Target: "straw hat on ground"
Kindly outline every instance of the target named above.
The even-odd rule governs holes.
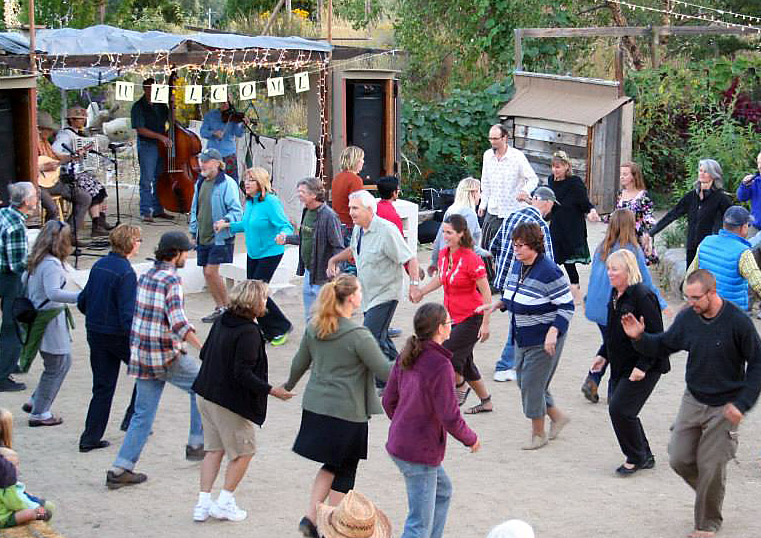
[[[388,517],[380,510],[375,507],[373,503],[362,494],[353,490],[348,492],[338,505],[334,507],[322,503],[318,504],[316,526],[321,536],[325,538],[392,538],[391,527]]]
[[[535,538],[534,532],[531,526],[523,520],[513,519],[505,522],[493,528],[488,535],[487,538]]]

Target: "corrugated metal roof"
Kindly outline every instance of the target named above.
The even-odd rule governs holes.
[[[522,117],[551,120],[587,126],[593,125],[610,113],[631,100],[631,97],[618,97],[618,83],[603,80],[519,72],[515,72],[514,77],[516,92],[514,96],[499,112],[500,117]]]

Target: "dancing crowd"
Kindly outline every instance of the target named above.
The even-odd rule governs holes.
[[[47,221],[29,251],[25,221],[38,205],[35,185],[22,182],[10,185],[10,205],[0,210],[0,292],[3,314],[0,342],[0,391],[26,390],[11,374],[28,371],[38,353],[44,365],[39,382],[22,407],[30,427],[52,427],[64,423],[51,409],[71,365],[72,304],[84,314],[94,388],[78,450],[87,452],[111,446],[104,437],[122,363],[136,382],[122,425],[126,434],[105,479],[109,490],[140,484],[149,478],[135,469],[152,430],[164,387],[168,382],[189,395],[190,422],[185,458],[201,462],[199,496],[191,516],[199,523],[211,518],[240,521],[248,517],[233,495],[256,452],[255,426],[265,423],[269,396],[287,401],[308,370],[294,452],[319,464],[298,529],[307,537],[391,537],[389,518],[354,487],[360,461],[368,458],[368,420],[384,412],[390,420],[386,449],[405,481],[409,508],[402,538],[443,536],[453,485],[442,466],[448,433],[475,453],[482,443],[460,412],[472,390],[479,400],[463,414],[494,413],[491,393],[475,361],[474,348],[489,338],[496,319],[509,332],[494,373],[494,382],[516,381],[531,432],[522,448],[537,451],[559,436],[572,418],[559,407],[550,389],[577,305],[600,329],[601,341],[581,390],[586,398],[597,404],[602,376],[610,370],[607,399],[611,424],[625,459],[615,471],[622,478],[657,465],[638,414],[670,367],[669,354],[686,349],[686,390],[670,436],[669,464],[696,493],[693,537],[712,537],[721,527],[727,463],[736,455],[738,423],[755,404],[761,389],[761,342],[750,317],[750,292],[761,293],[761,275],[748,239],[761,225],[761,174],[744,177],[736,197],[751,201],[753,212],[733,203],[723,190],[720,164],[708,158],[700,161],[696,185],[657,223],[640,168],[631,162],[621,165],[619,197],[602,242],[590,253],[585,222],[601,220],[566,152],[553,154],[551,175],[541,182],[522,153],[508,144],[509,131],[499,124],[490,129],[481,180],[463,178],[440,226],[426,274],[403,236],[402,223],[391,202],[399,196],[399,181],[391,176],[378,180],[380,202],[365,189],[359,175],[365,155],[359,147],[347,147],[341,157],[341,172],[333,181],[332,209],[321,180],[307,177],[296,186],[304,210],[298,227],[289,222],[264,168],[244,171],[243,192],[225,170],[226,160],[216,148],[204,150],[190,216],[190,233],[171,231],[160,236],[152,267],[138,277],[128,261],[140,251],[141,228],[123,223],[109,233],[111,252],[95,263],[83,291],[68,291],[66,260],[73,250],[72,230],[65,221]],[[270,384],[266,345],[284,345],[294,327],[267,291],[287,245],[298,245],[298,275],[303,276],[303,313],[306,325],[284,383]],[[51,503],[26,493],[17,476],[18,456],[12,449],[10,413],[0,409],[0,528],[52,517]],[[683,292],[688,306],[674,316],[653,282],[649,267],[659,260],[652,238],[679,216],[687,216],[687,271]],[[214,324],[203,342],[185,312],[181,269],[194,249],[215,303],[215,310],[201,321]],[[412,332],[399,353],[391,337],[391,324],[401,296],[415,303],[442,287],[444,304],[425,302],[414,312]],[[231,262],[235,235],[245,234],[248,279],[228,291],[218,272],[220,264]],[[19,331],[15,311],[26,300],[34,314]],[[583,294],[576,265],[592,263],[587,293]],[[528,536],[520,525],[506,525],[489,536]],[[211,495],[225,455],[228,460],[218,498]],[[665,331],[663,313],[674,319]]]

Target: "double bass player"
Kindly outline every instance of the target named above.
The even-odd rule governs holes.
[[[139,192],[140,196],[139,205],[142,222],[154,222],[155,218],[173,220],[172,216],[166,213],[158,198],[156,190],[156,182],[165,165],[161,156],[159,148],[159,142],[167,148],[171,147],[172,142],[167,133],[167,124],[169,117],[169,107],[165,104],[151,102],[152,86],[155,82],[153,78],[146,78],[143,83],[144,95],[131,108],[131,120],[132,126],[137,132],[137,145],[140,174]]]

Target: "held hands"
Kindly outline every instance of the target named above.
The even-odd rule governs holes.
[[[517,201],[529,203],[531,200],[531,196],[527,193],[523,191],[520,191],[516,197]]]
[[[601,356],[597,355],[594,360],[591,367],[590,366],[590,371],[596,373],[601,372],[607,362],[607,360]]]
[[[336,263],[332,257],[331,259],[329,259],[326,271],[327,276],[331,278],[335,277],[339,274],[339,270],[337,262]]]
[[[476,308],[474,312],[478,314],[478,313],[489,314],[493,313],[495,310],[499,309],[501,304],[501,300],[496,300],[491,304],[481,305]]]
[[[422,299],[424,295],[417,286],[410,285],[409,292],[409,298],[412,303],[419,303]]]
[[[286,235],[284,232],[280,232],[275,238],[275,243],[279,245],[284,245],[286,241]]]
[[[632,371],[629,377],[629,381],[634,382],[640,381],[645,378],[646,374],[646,372],[639,369],[639,368],[635,367]]]
[[[732,403],[727,403],[724,407],[723,411],[724,417],[734,425],[738,425],[744,417],[743,413]]]
[[[625,333],[630,338],[634,340],[638,340],[644,332],[645,325],[644,322],[644,316],[637,320],[632,313],[625,313],[620,320]]]
[[[591,222],[600,222],[600,217],[595,208],[592,208],[590,212],[587,215],[587,219]]]
[[[545,352],[549,355],[554,357],[556,349],[558,330],[556,327],[551,327],[548,331],[545,338],[544,347]]]
[[[213,228],[216,233],[218,233],[223,230],[230,227],[230,223],[224,220],[218,220],[220,221],[216,221],[213,225]]]
[[[480,439],[477,438],[476,442],[472,445],[469,448],[471,453],[473,453],[478,452],[481,448],[481,444]]]
[[[436,275],[438,271],[437,267],[434,265],[432,265],[427,268],[427,273],[429,277],[432,277]]]
[[[281,400],[287,401],[297,394],[287,390],[282,386],[272,387],[270,390],[269,394]]]

